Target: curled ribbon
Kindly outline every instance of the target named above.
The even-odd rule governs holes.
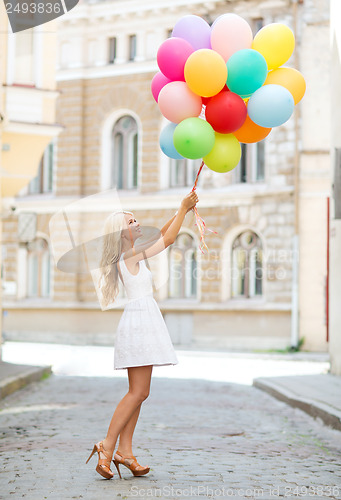
[[[206,227],[206,225],[203,219],[199,214],[196,207],[192,209],[194,212],[196,220],[195,224],[197,225],[200,235],[200,240],[202,244],[203,245],[199,246],[201,252],[204,253],[203,249],[204,247],[207,251],[209,249],[208,248],[205,242],[205,231],[207,230],[216,234],[218,234],[217,232],[210,229]],[[204,161],[203,160],[196,176],[196,177],[192,191],[195,191],[197,186],[198,178],[204,165]]]

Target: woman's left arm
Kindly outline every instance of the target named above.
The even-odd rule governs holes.
[[[171,224],[176,216],[176,214],[162,227],[161,232],[161,233],[163,237],[164,235]]]
[[[176,216],[178,212],[178,210],[171,219],[162,227],[161,232],[162,236],[164,236],[164,235],[171,224]],[[187,210],[186,214],[191,210],[193,209],[188,209],[190,210]]]

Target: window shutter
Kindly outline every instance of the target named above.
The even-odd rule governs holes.
[[[341,148],[335,148],[335,153],[334,177],[333,193],[335,205],[335,219],[341,219]]]

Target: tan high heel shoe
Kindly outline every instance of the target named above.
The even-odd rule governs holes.
[[[121,472],[120,474],[119,466],[120,464],[125,466],[129,469],[130,469],[134,476],[140,476],[146,474],[150,471],[150,467],[146,466],[146,467],[141,466],[137,461],[135,456],[126,457],[124,456],[117,450],[114,456],[114,457],[113,461],[120,477],[122,479]]]
[[[97,444],[95,444],[93,449],[89,457],[86,462],[87,463],[88,463],[90,459],[94,454],[97,450],[98,454],[98,463],[96,467],[96,471],[105,478],[107,479],[111,479],[114,475],[110,468],[111,459],[103,448],[103,441],[102,441]],[[100,453],[103,453],[106,458],[107,459],[103,459],[100,457]]]

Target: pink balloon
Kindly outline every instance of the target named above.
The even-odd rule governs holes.
[[[164,41],[159,48],[157,54],[157,63],[162,73],[171,80],[184,81],[184,67],[189,55],[195,51],[188,41],[177,37],[173,37]]]
[[[159,72],[154,75],[154,76],[151,83],[151,91],[154,98],[157,103],[158,101],[158,97],[161,90],[164,86],[172,81],[160,72]]]
[[[191,91],[185,82],[175,81],[164,86],[159,93],[158,104],[161,112],[165,118],[174,123],[178,123],[187,118],[193,117],[197,117],[200,115],[202,108],[202,101],[201,97]]]
[[[252,31],[250,25],[241,17],[233,13],[229,13],[218,17],[212,27],[211,40],[212,49],[219,53],[223,58],[227,62],[230,57],[238,50],[251,48],[253,39]]]

